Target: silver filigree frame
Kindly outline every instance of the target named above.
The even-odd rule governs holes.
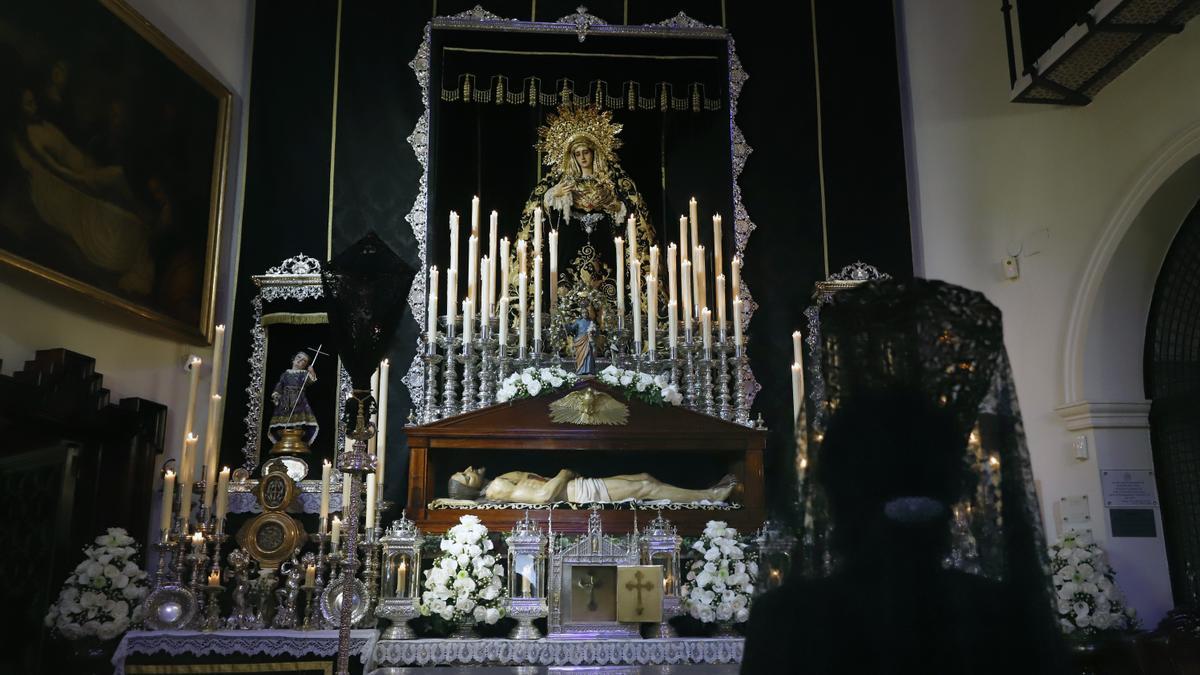
[[[599,513],[593,509],[588,521],[588,532],[560,551],[555,551],[551,554],[547,601],[549,608],[547,639],[635,639],[640,637],[640,624],[627,624],[616,621],[606,622],[586,622],[572,621],[571,593],[574,580],[573,573],[575,567],[615,567],[639,564],[640,553],[638,545],[624,537],[607,536],[603,533]]]
[[[453,16],[436,17],[426,23],[421,44],[409,65],[414,72],[421,89],[423,112],[408,140],[422,168],[418,189],[412,208],[405,218],[412,228],[422,271],[413,282],[408,301],[413,317],[426,317],[427,287],[427,234],[429,197],[431,96],[430,84],[432,31],[436,29],[501,31],[574,34],[582,39],[587,35],[608,34],[646,37],[719,39],[727,42],[728,63],[730,148],[732,161],[731,185],[734,213],[734,252],[742,257],[750,236],[756,228],[743,203],[740,176],[752,151],[736,121],[737,105],[741,90],[748,78],[736,53],[734,39],[724,27],[703,24],[682,12],[658,23],[639,25],[617,25],[589,22],[583,31],[577,21],[580,16],[589,16],[584,8],[555,22],[528,22],[501,17],[478,6]],[[402,381],[408,387],[417,418],[423,417],[425,381],[422,355],[423,337],[417,337],[411,362]],[[751,320],[758,307],[742,275],[740,293],[743,302],[742,323],[747,329],[747,340]],[[743,372],[746,384],[747,406],[751,406],[761,387],[748,364]]]
[[[252,280],[259,290],[252,300],[251,353],[248,359],[250,379],[247,389],[247,413],[244,419],[246,427],[243,451],[245,458],[243,466],[252,476],[261,463],[262,423],[266,390],[267,331],[262,322],[264,301],[290,300],[303,301],[319,301],[323,296],[320,261],[300,253],[267,270],[265,274],[252,276]],[[336,466],[343,450],[346,430],[342,418],[344,402],[351,392],[350,377],[338,360],[338,388],[340,392],[335,408],[336,424],[334,443],[335,455],[333,463]],[[296,484],[302,492],[320,491],[320,480],[304,480]],[[331,483],[336,484],[337,489],[331,488],[340,498],[341,473],[335,471]]]

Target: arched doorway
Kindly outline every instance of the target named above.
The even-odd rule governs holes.
[[[1161,507],[1173,596],[1176,604],[1200,600],[1200,204],[1189,213],[1170,246],[1156,281],[1146,330],[1144,372],[1146,397],[1151,400],[1150,417],[1151,444]]]

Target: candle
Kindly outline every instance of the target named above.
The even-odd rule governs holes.
[[[453,270],[456,274],[459,268],[458,264],[459,248],[459,215],[454,211],[450,211],[450,259],[449,270]],[[453,304],[454,300],[452,296],[449,303]]]
[[[487,297],[487,304],[489,315],[496,303],[495,292],[496,266],[498,242],[498,212],[494,210],[491,212],[489,237],[488,258],[491,263],[488,268]]]
[[[318,531],[323,533],[329,513],[330,499],[330,484],[332,464],[326,459],[322,464],[321,481],[321,492],[318,525]]]
[[[732,305],[734,332],[734,346],[739,348],[742,344],[742,304],[743,302],[740,297],[733,297]]]
[[[677,297],[677,267],[676,267],[678,251],[676,244],[672,243],[668,245],[667,254],[668,287],[668,302],[675,302]]]
[[[679,308],[680,318],[683,323],[685,336],[690,337],[691,333],[692,302],[691,299],[691,284],[692,280],[691,267],[691,262],[684,259],[681,263],[681,304]]]
[[[627,222],[627,236],[629,244],[629,257],[630,261],[634,260],[638,258],[637,251],[637,239],[636,235],[637,229],[635,216],[630,215]]]
[[[490,324],[491,300],[494,296],[494,292],[492,288],[492,270],[493,266],[491,258],[485,255],[481,262],[481,272],[483,288],[483,296],[484,300],[480,304],[479,310],[480,316],[480,333],[486,335]]]
[[[381,495],[383,489],[385,473],[385,467],[387,450],[388,411],[390,380],[390,363],[388,359],[384,359],[380,366],[380,397],[378,403],[378,414],[377,435],[378,439],[376,468],[375,472]]]
[[[471,236],[478,236],[479,232],[480,206],[480,198],[476,195],[473,196],[471,208],[472,209],[471,218]]]
[[[437,331],[438,294],[439,272],[437,266],[431,266],[430,271],[428,302],[427,337],[428,344],[436,345]]]
[[[467,296],[472,302],[473,306],[477,300],[477,283],[479,272],[478,247],[479,241],[476,235],[472,234],[468,241],[468,267],[467,290]]]
[[[713,218],[714,271],[718,274],[723,274],[723,248],[722,244],[723,230],[723,225],[722,216],[714,213]]]
[[[542,259],[540,255],[536,255],[534,259],[534,292],[532,301],[533,303],[533,338],[535,345],[539,345],[541,341],[542,319],[541,306],[542,308]]]
[[[220,376],[223,356],[223,346],[226,328],[224,324],[218,324],[214,330],[214,339],[212,365],[210,387],[210,397],[219,394],[219,384],[221,380]]]
[[[524,239],[518,239],[516,244],[518,263],[518,273],[527,273],[526,256],[527,258],[527,241]]]
[[[541,206],[536,206],[534,213],[534,225],[533,248],[533,255],[540,258],[542,250],[542,228],[543,212]]]
[[[685,261],[689,259],[689,252],[690,250],[688,236],[688,221],[686,216],[681,215],[679,221],[680,239],[679,243],[680,255],[680,260]]]
[[[550,258],[549,262],[550,306],[550,311],[552,316],[556,310],[557,306],[558,284],[559,280],[558,271],[558,230],[551,230],[549,233],[549,250]]]
[[[457,305],[457,271],[454,267],[447,271],[447,307],[446,311],[447,329],[448,334],[454,332],[455,328]]]
[[[221,574],[219,570],[213,570],[209,575],[207,585],[210,587],[220,587]]]
[[[698,235],[698,204],[694,196],[689,200],[689,219],[691,242],[694,251],[700,242]]]
[[[181,469],[178,479],[177,487],[181,498],[181,513],[186,524],[191,510],[191,497],[193,485],[192,478],[192,460],[198,439],[194,434],[189,434],[184,444],[183,458],[181,462]],[[185,474],[183,469],[187,470]]]
[[[803,402],[804,388],[802,367],[800,363],[793,363],[791,367],[793,403],[793,421],[795,422],[799,417]]]
[[[617,309],[618,327],[623,327],[624,305],[624,245],[621,237],[614,237],[614,243],[616,254],[616,258],[617,270],[616,274],[617,292]]]
[[[726,338],[726,320],[725,297],[725,276],[723,273],[716,276],[716,299],[718,322],[719,340],[724,345]]]
[[[351,474],[347,473],[343,473],[342,482],[342,506],[341,511],[344,516],[350,504],[352,496],[352,487]]]
[[[706,271],[706,248],[698,245],[695,249],[695,258],[693,266],[693,272],[695,276],[695,282],[693,286],[694,300],[694,306],[698,316],[700,310],[708,307],[707,298]]]
[[[306,587],[311,587],[315,586],[316,567],[313,563],[306,566],[304,585]]]
[[[511,283],[510,276],[510,246],[509,241],[506,237],[501,239],[500,244],[500,279],[499,294],[501,298],[507,297]]]
[[[462,302],[463,330],[463,354],[465,355],[469,350],[473,337],[473,328],[474,324],[473,317],[474,308],[471,298],[465,298]]]
[[[675,351],[677,344],[677,303],[674,299],[668,300],[667,311],[667,316],[669,339],[668,346],[670,350]]]
[[[368,427],[374,421],[378,419],[379,383],[379,368],[377,367],[374,372],[371,379],[371,387],[372,395],[376,402],[377,406],[377,413],[374,419],[367,418]],[[376,455],[377,451],[377,435],[372,435],[368,440],[367,454],[371,455]],[[378,428],[376,423],[374,428]]]
[[[711,311],[707,308],[702,308],[701,317],[703,344],[706,354],[710,353],[712,345],[711,340]]]
[[[165,539],[171,528],[172,509],[176,476],[175,472],[168,470],[164,473],[163,484],[163,493],[160,517],[160,528]]]
[[[228,486],[230,478],[230,471],[229,467],[223,467],[219,475],[217,487],[217,503],[215,516],[218,523],[224,520],[227,512],[228,500]]]
[[[797,330],[792,333],[793,359],[793,363],[803,363],[803,340],[801,331]]]
[[[211,510],[216,474],[216,465],[219,453],[218,428],[222,407],[222,398],[220,394],[211,394],[207,422],[205,459],[203,464],[205,475],[205,487],[203,503],[206,508]]]
[[[364,513],[365,523],[364,527],[367,529],[373,529],[376,521],[376,515],[375,511],[376,505],[376,483],[372,480],[366,480],[366,505]]]
[[[731,282],[731,290],[733,298],[740,298],[741,282],[741,275],[740,275],[742,264],[741,257],[736,255],[731,262],[731,269],[732,273]]]
[[[342,522],[341,518],[335,516],[332,521],[331,534],[331,551],[336,552],[339,546],[341,535],[341,526]]]
[[[529,578],[526,574],[521,574],[521,593],[520,597],[531,597],[531,583]]]
[[[523,272],[518,273],[518,287],[519,321],[518,339],[519,355],[524,356],[526,352],[527,342],[527,338],[526,334],[527,328],[527,275]]]
[[[408,567],[406,558],[401,558],[396,569],[396,579],[395,596],[403,598],[408,596],[407,589]]]
[[[204,545],[205,541],[204,535],[201,532],[197,531],[192,534],[191,541],[193,548],[198,548]]]
[[[657,307],[656,302],[658,282],[656,277],[652,274],[646,275],[647,290],[648,338],[648,349],[651,354],[655,354],[656,344],[657,318]]]
[[[640,291],[640,260],[633,258],[630,265],[631,279],[630,295],[632,307],[633,337],[635,344],[641,343],[641,314]]]
[[[509,299],[507,294],[501,296],[499,303],[499,344],[502,354],[507,345],[509,307]]]
[[[189,396],[186,411],[184,431],[184,439],[186,444],[187,438],[193,434],[193,428],[200,373],[202,361],[199,357],[193,357],[189,362]],[[186,467],[181,464],[181,476],[191,479],[190,464]]]
[[[650,267],[649,274],[658,278],[659,258],[659,249],[657,245],[651,245],[648,250],[649,252],[649,263]]]

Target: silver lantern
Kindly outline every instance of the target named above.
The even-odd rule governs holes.
[[[507,538],[508,560],[507,574],[508,614],[519,622],[510,638],[528,640],[542,637],[532,623],[534,619],[547,616],[548,610],[546,595],[547,569],[547,537],[541,531],[526,511],[524,518],[516,523]]]
[[[402,513],[401,519],[394,521],[380,541],[382,548],[382,568],[380,576],[379,599],[375,614],[392,622],[381,634],[381,639],[411,639],[416,636],[406,622],[419,615],[419,581],[421,569],[421,554],[422,538],[420,530]]]
[[[758,576],[756,584],[756,592],[761,593],[780,586],[791,569],[792,563],[792,552],[797,542],[796,538],[786,531],[778,521],[768,520],[758,532],[754,540],[758,553]]]
[[[640,546],[641,564],[662,566],[663,598],[662,619],[660,623],[651,625],[649,629],[650,637],[675,637],[675,632],[668,622],[672,618],[682,614],[682,600],[679,594],[680,582],[680,557],[682,541],[673,525],[663,517],[660,510],[656,517],[647,526],[640,538]]]

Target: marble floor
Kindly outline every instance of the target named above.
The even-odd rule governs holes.
[[[479,666],[382,668],[372,671],[371,675],[582,675],[738,675],[739,666],[735,664],[714,665],[702,664],[682,664],[678,665],[644,666],[561,666],[487,667]]]

